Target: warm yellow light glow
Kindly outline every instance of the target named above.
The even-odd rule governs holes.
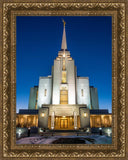
[[[43,113],[40,115],[43,117],[46,115]]]
[[[77,129],[77,127],[74,127],[74,129]]]
[[[62,71],[62,83],[66,83],[66,71]]]
[[[84,113],[84,117],[87,117],[87,113]]]
[[[66,69],[65,62],[65,58],[63,58],[63,65],[62,70],[64,71]],[[62,56],[65,57],[65,54]]]
[[[68,90],[60,90],[60,104],[68,104]]]
[[[65,118],[65,116],[62,117]]]

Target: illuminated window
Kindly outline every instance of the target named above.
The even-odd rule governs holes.
[[[68,90],[60,90],[60,104],[68,104]]]
[[[44,92],[44,96],[48,95],[47,94],[47,89],[45,89]]]
[[[62,83],[66,83],[66,71],[62,71]]]
[[[65,70],[66,69],[65,64],[65,59],[63,59],[63,70]]]
[[[81,96],[85,96],[83,94],[83,89],[81,89]]]

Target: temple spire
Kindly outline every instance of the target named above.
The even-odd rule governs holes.
[[[62,40],[61,49],[66,50],[67,48],[66,36],[65,27],[66,22],[62,19],[63,23],[63,35]]]

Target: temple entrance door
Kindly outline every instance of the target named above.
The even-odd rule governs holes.
[[[65,129],[68,128],[68,119],[61,119],[60,127],[61,129]]]
[[[55,129],[58,130],[73,130],[74,128],[74,117],[72,116],[56,116],[55,119]]]

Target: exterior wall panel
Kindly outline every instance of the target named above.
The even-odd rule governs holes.
[[[38,96],[38,103],[37,104],[39,109],[43,104],[51,104],[51,100],[52,96],[51,98],[52,92],[52,78],[50,77],[40,77],[39,83]],[[45,92],[46,89],[46,94]]]
[[[94,109],[99,109],[98,96],[97,88],[91,87],[90,88],[90,94],[91,104],[91,108]]]
[[[45,107],[43,107],[39,109],[38,116],[38,127],[41,128],[48,128],[48,119],[49,113],[49,109]],[[44,117],[42,117],[42,112],[44,115]]]
[[[90,112],[88,108],[83,107],[79,108],[80,112],[79,110],[80,114],[80,124],[81,128],[86,128],[90,127]],[[84,117],[84,115],[86,112],[86,117]]]
[[[30,89],[30,93],[29,102],[28,108],[31,109],[35,109],[36,102],[37,96],[38,87],[34,87]]]
[[[77,77],[77,104],[82,104],[87,105],[88,108],[90,108],[90,96],[89,83],[89,79],[86,77]],[[83,91],[83,96],[82,93],[82,89]]]
[[[61,67],[62,69],[61,61],[55,60],[54,59],[54,63],[53,76],[53,89],[52,100],[52,104],[59,104],[60,102],[60,90],[61,76]]]
[[[76,104],[76,97],[75,82],[75,71],[74,60],[70,60],[72,61],[67,61],[67,76],[68,90],[68,104]]]

